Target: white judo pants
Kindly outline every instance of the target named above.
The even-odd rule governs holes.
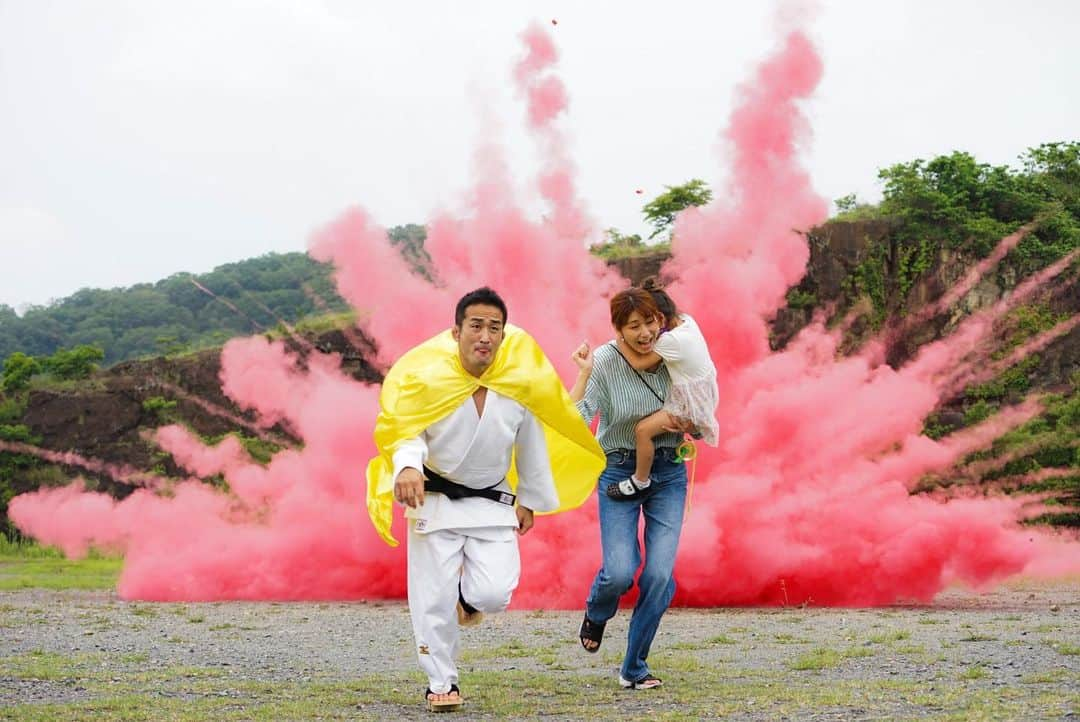
[[[508,606],[519,581],[520,569],[517,535],[513,528],[498,528],[439,530],[421,534],[410,528],[408,542],[408,600],[420,666],[429,679],[429,688],[436,693],[445,693],[459,680],[455,661],[460,637],[456,610],[460,588],[465,601],[479,611],[487,613],[502,611]]]

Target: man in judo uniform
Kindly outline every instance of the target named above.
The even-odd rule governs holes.
[[[519,581],[520,565],[517,537],[531,530],[535,514],[579,507],[592,491],[606,459],[547,358],[528,333],[507,324],[507,306],[495,292],[484,286],[463,296],[456,306],[453,327],[407,352],[394,364],[384,380],[374,438],[380,454],[368,466],[368,509],[378,531],[389,544],[397,544],[390,533],[393,500],[405,505],[408,528],[408,597],[419,662],[430,683],[424,695],[430,710],[448,711],[462,706],[455,659],[459,642],[459,625],[477,622],[481,613],[505,610]]]

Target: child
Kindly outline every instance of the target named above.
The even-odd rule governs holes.
[[[653,483],[649,475],[655,453],[653,438],[676,427],[690,425],[705,443],[715,447],[718,442],[718,423],[714,414],[719,400],[715,367],[710,357],[706,342],[693,318],[686,314],[679,314],[673,300],[652,277],[643,281],[642,288],[651,294],[663,317],[661,333],[649,355],[642,361],[632,363],[635,367],[650,368],[663,359],[669,371],[672,383],[662,409],[640,420],[635,428],[636,446],[636,466],[634,474],[628,479],[607,485],[606,493],[613,499],[633,499],[642,496]]]

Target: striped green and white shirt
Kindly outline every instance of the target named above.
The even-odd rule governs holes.
[[[633,450],[636,446],[634,431],[635,426],[640,419],[660,409],[663,403],[648,388],[653,389],[659,397],[666,398],[671,382],[668,370],[662,362],[655,372],[639,371],[640,378],[625,359],[621,358],[612,341],[597,348],[594,352],[594,366],[582,398],[576,406],[588,424],[599,412],[600,416],[596,437],[605,452],[621,449]],[[681,442],[681,434],[665,433],[653,439],[657,447],[675,447]]]

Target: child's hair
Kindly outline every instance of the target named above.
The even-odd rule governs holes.
[[[678,315],[677,307],[674,301],[664,290],[657,276],[650,276],[643,280],[641,288],[649,293],[652,297],[659,311],[665,317],[665,325]]]

